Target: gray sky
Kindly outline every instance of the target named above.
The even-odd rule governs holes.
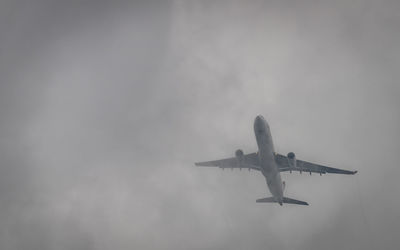
[[[400,146],[399,82],[400,4],[396,1],[304,1],[141,1],[6,1],[0,2],[0,249],[23,249],[112,249],[398,249],[400,226],[400,191],[398,157]],[[356,176],[281,174],[286,183],[286,196],[310,202],[309,207],[256,204],[255,200],[269,195],[262,174],[254,172],[195,168],[192,162],[232,156],[238,147],[248,153],[257,150],[251,124],[257,114],[263,114],[270,124],[276,150],[284,154],[293,150],[299,158],[341,168],[360,170]]]

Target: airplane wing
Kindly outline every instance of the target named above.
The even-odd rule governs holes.
[[[260,168],[259,159],[257,153],[252,153],[250,154],[246,154],[242,156],[240,160],[239,159],[235,157],[212,161],[202,162],[198,162],[194,164],[197,166],[214,167],[218,167],[223,169],[226,168],[246,168],[251,169],[260,170]]]
[[[342,174],[353,175],[357,173],[357,171],[352,171],[335,168],[329,167],[300,160],[296,160],[296,167],[291,167],[289,164],[288,158],[286,156],[279,154],[275,154],[275,160],[278,166],[278,170],[281,172],[288,171],[294,171],[314,173],[324,174],[329,173]]]

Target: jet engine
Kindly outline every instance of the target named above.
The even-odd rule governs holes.
[[[238,161],[241,162],[243,160],[244,154],[242,150],[241,149],[237,149],[239,150],[236,150],[235,155]]]
[[[293,152],[289,152],[287,155],[288,163],[291,169],[292,168],[296,168],[296,157],[294,153]]]

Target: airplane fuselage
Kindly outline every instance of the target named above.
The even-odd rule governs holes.
[[[261,171],[265,178],[269,189],[271,193],[279,204],[282,205],[283,199],[283,185],[279,171],[275,161],[274,148],[269,126],[265,119],[260,115],[255,118],[254,125],[254,129],[255,135],[259,150],[258,153],[261,169]]]

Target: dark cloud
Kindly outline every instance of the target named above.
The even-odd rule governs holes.
[[[191,1],[138,2],[10,1],[1,3],[0,14],[0,113],[1,117],[0,140],[0,249],[232,249],[375,249],[379,246],[386,249],[396,249],[400,222],[397,212],[400,202],[395,198],[398,185],[397,152],[399,148],[398,79],[399,54],[396,50],[400,37],[396,31],[399,3],[386,1],[377,5],[372,2],[306,2],[299,4],[279,1],[261,2],[223,1],[215,3]],[[254,115],[262,113],[270,123],[277,151],[284,153],[292,150],[301,158],[361,172],[355,176],[331,176],[285,175],[288,196],[311,202],[308,208],[256,205],[255,200],[269,193],[260,173],[193,168],[193,162],[232,155],[238,147],[247,152],[256,150],[252,126]]]

